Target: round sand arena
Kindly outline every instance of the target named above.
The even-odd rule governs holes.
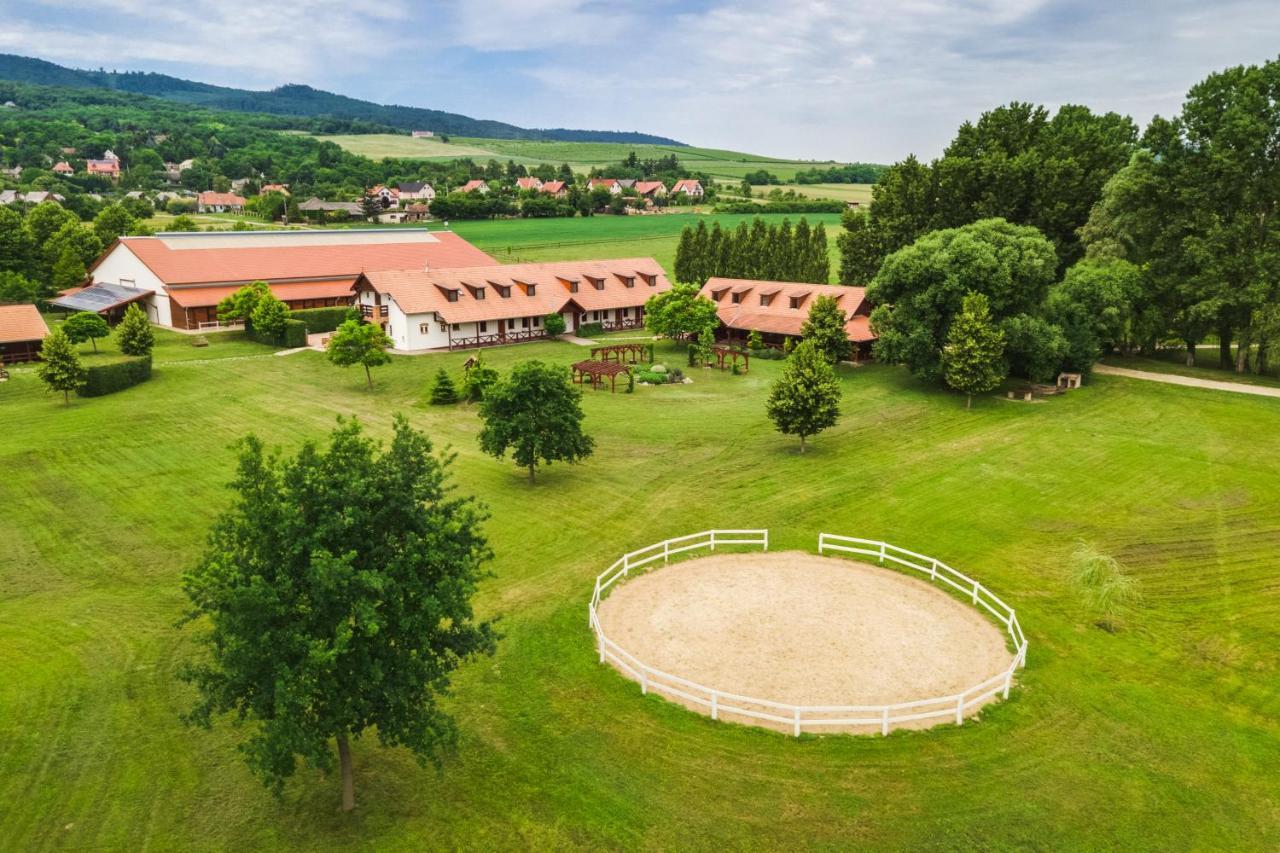
[[[956,695],[1010,669],[1014,657],[1001,630],[970,605],[953,598],[924,580],[865,563],[794,552],[717,554],[662,567],[618,584],[597,610],[603,634],[647,666],[726,693],[803,706],[882,705]],[[719,718],[790,731],[791,727],[720,711]],[[891,728],[924,727],[956,720],[952,715],[893,724]],[[656,692],[703,714],[709,708],[654,688]],[[879,726],[830,726],[823,731],[879,731]],[[975,703],[965,715],[977,713],[983,703]],[[770,710],[739,703],[753,710]]]

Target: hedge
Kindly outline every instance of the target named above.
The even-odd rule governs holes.
[[[80,397],[92,397],[101,396],[121,391],[145,381],[151,378],[152,360],[150,355],[146,355],[124,359],[106,364],[94,365],[87,368],[85,385],[76,392]]]
[[[289,319],[285,321],[284,335],[279,336],[273,336],[262,333],[250,326],[246,326],[248,336],[254,341],[273,346],[288,348],[297,348],[306,346],[307,330],[307,325],[303,320]]]
[[[576,333],[579,337],[590,338],[604,334],[604,328],[602,323],[598,322],[582,323]]]
[[[846,209],[846,203],[838,200],[818,199],[798,199],[790,200],[769,201],[762,205],[747,201],[737,202],[723,202],[714,207],[714,213],[739,214],[800,213],[841,213]]]
[[[333,306],[318,308],[293,310],[289,312],[290,318],[304,322],[308,333],[317,333],[334,331],[344,322],[349,319],[356,319],[360,316],[357,311],[350,306]]]

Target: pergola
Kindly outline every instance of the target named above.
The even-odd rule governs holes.
[[[731,347],[719,345],[712,346],[712,352],[716,359],[716,366],[722,370],[736,366],[739,358],[743,358],[743,372],[749,371],[749,361],[750,357],[747,353]],[[726,365],[726,360],[730,361]]]
[[[608,362],[615,359],[619,364],[627,363],[636,364],[648,354],[648,345],[642,344],[618,344],[591,348],[592,359],[597,359],[602,362]]]
[[[619,375],[629,373],[629,367],[620,363],[616,363],[594,360],[587,360],[572,364],[572,376],[575,383],[582,384],[589,378],[593,388],[598,390],[604,378],[609,377],[611,385],[611,392],[616,392],[616,380]]]

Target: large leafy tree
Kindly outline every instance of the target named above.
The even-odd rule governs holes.
[[[986,294],[993,319],[999,324],[1021,315],[1038,317],[1055,274],[1056,260],[1052,244],[1033,227],[1014,225],[1002,219],[987,219],[962,227],[932,232],[888,257],[868,289],[867,298],[877,305],[870,319],[879,336],[874,350],[881,361],[906,364],[919,378],[934,381],[942,379],[942,353],[953,318],[960,312],[964,296],[971,291]],[[1010,356],[1017,359],[1018,351],[1010,347]]]
[[[1088,371],[1105,349],[1117,350],[1129,354],[1139,342],[1160,330],[1148,328],[1149,319],[1138,312],[1143,298],[1143,272],[1138,266],[1120,258],[1087,258],[1070,267],[1063,281],[1051,289],[1047,305],[1047,316],[1062,329],[1068,343],[1068,354],[1064,365],[1076,371]]]
[[[373,390],[371,368],[389,363],[392,357],[385,350],[392,345],[392,341],[378,325],[364,324],[357,320],[348,320],[339,326],[330,338],[327,349],[328,358],[334,364],[340,366],[362,365],[365,369],[368,389]]]
[[[784,434],[800,437],[800,453],[806,452],[806,439],[834,425],[838,421],[841,395],[840,385],[832,365],[812,341],[806,340],[797,345],[788,358],[781,377],[772,385],[766,405],[766,412],[778,430]]]
[[[24,274],[31,272],[31,257],[33,246],[32,234],[22,216],[15,210],[6,206],[0,206],[0,272],[13,272]]]
[[[655,334],[662,335],[674,340],[697,335],[704,329],[718,325],[716,306],[713,301],[699,295],[699,287],[688,284],[676,284],[670,290],[651,296],[646,302],[644,311],[646,327]]]
[[[93,230],[101,242],[105,246],[123,235],[130,233],[137,223],[134,217],[119,203],[106,206],[95,216],[93,223]]]
[[[37,368],[37,375],[50,391],[60,392],[64,393],[64,404],[69,404],[69,392],[81,388],[86,380],[86,371],[71,341],[62,329],[54,329],[43,341],[41,351],[41,361]]]
[[[830,296],[821,296],[814,301],[802,326],[801,333],[803,339],[812,341],[817,349],[833,364],[839,362],[847,356],[849,349],[849,342],[845,328],[846,316],[835,298]]]
[[[325,450],[307,442],[292,460],[269,453],[252,434],[242,442],[232,505],[215,521],[203,556],[183,581],[208,656],[186,667],[181,676],[199,689],[199,699],[185,719],[209,727],[215,718],[228,713],[248,722],[250,735],[241,748],[252,770],[277,793],[303,760],[328,772],[336,745],[341,770],[343,810],[355,807],[350,742],[374,726],[381,745],[408,747],[420,761],[438,761],[441,750],[457,742],[455,724],[437,703],[449,691],[451,673],[467,658],[494,650],[495,634],[490,623],[475,620],[471,601],[490,551],[481,528],[485,513],[471,497],[458,497],[449,480],[449,457],[435,457],[429,440],[398,416],[387,452],[363,435],[357,421],[340,422]]]
[[[961,310],[951,324],[943,357],[946,381],[949,386],[966,394],[966,409],[970,408],[973,394],[993,390],[1003,381],[1006,369],[1002,359],[1004,347],[1004,335],[992,321],[986,296],[980,293],[970,292],[963,298]]]
[[[250,322],[253,314],[261,301],[274,298],[266,281],[258,280],[245,285],[222,299],[217,305],[216,310],[219,321],[225,323]]]
[[[581,390],[573,385],[565,368],[534,360],[517,364],[507,379],[500,381],[485,392],[479,409],[483,424],[478,440],[483,451],[501,460],[510,449],[517,465],[527,469],[530,482],[534,481],[538,463],[549,464],[556,461],[575,463],[590,456],[594,449],[594,440],[582,430]]]

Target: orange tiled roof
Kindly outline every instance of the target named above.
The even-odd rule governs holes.
[[[455,323],[542,315],[563,310],[571,302],[583,311],[642,306],[652,294],[670,289],[671,285],[661,267],[651,258],[628,258],[612,260],[519,264],[421,271],[407,270],[370,271],[364,274],[361,279],[378,292],[390,295],[405,314],[439,313],[446,322]],[[625,278],[634,278],[634,286],[626,286]],[[509,296],[502,297],[499,288],[509,289]],[[450,301],[449,292],[458,293],[456,301]],[[478,289],[484,289],[484,298],[476,298]],[[577,283],[577,292],[570,291],[570,283]],[[655,283],[651,286],[644,277],[650,276]],[[594,281],[602,282],[598,290]],[[532,284],[534,293],[527,292]]]
[[[545,181],[541,187],[542,191],[550,193],[557,193],[564,189],[565,185],[565,181]]]
[[[49,333],[48,327],[36,307],[30,304],[0,305],[0,343],[6,343],[43,340]]]
[[[695,189],[701,189],[700,181],[693,179],[683,179],[677,181],[673,187],[671,192],[678,192],[682,190],[687,190],[691,191]]]
[[[470,180],[460,188],[460,192],[470,192],[482,188],[487,188],[487,183],[483,180]]]
[[[354,277],[337,280],[273,283],[269,285],[271,292],[279,299],[283,301],[345,297],[352,295]],[[196,286],[169,290],[169,295],[172,301],[185,308],[216,306],[222,299],[238,291],[243,285],[232,285],[228,286]]]
[[[525,177],[517,179],[517,187],[521,189],[536,189],[542,187],[542,183],[537,177]]]
[[[639,181],[633,186],[638,194],[643,195],[661,189],[665,189],[665,185],[660,181]]]
[[[244,198],[233,193],[225,193],[207,191],[199,193],[198,204],[205,205],[242,206],[246,203]]]
[[[166,285],[239,283],[261,280],[272,282],[345,278],[349,280],[366,270],[411,269],[484,265],[495,263],[494,259],[453,233],[432,231],[433,242],[384,243],[173,249],[160,237],[124,237],[119,244],[135,255]]]
[[[846,315],[845,332],[853,343],[876,340],[868,320],[869,307],[865,299],[865,288],[833,285],[718,278],[710,278],[699,293],[716,302],[718,317],[726,326],[737,329],[798,336],[814,300],[821,296],[833,296]],[[790,307],[793,296],[801,298],[796,307]],[[771,296],[767,305],[761,303],[761,296]],[[732,301],[734,294],[739,298],[738,304]]]

